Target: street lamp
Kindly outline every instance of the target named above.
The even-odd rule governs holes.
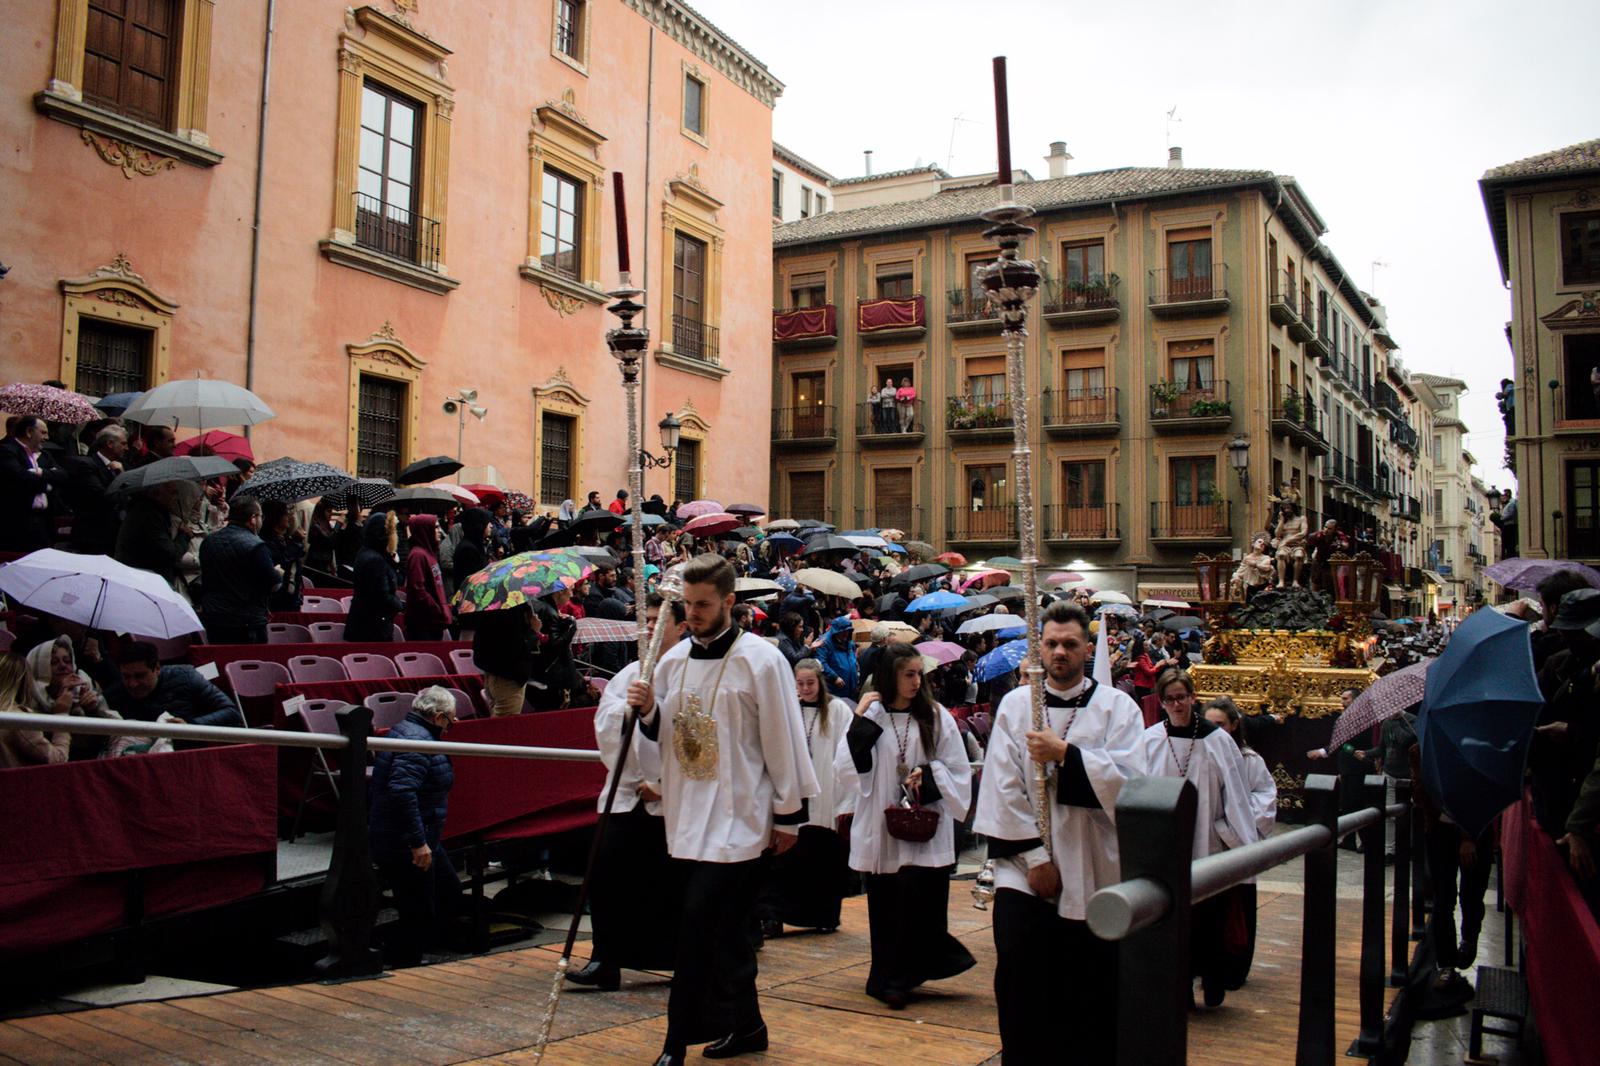
[[[1240,435],[1232,439],[1227,445],[1230,467],[1236,472],[1246,503],[1249,499],[1249,485],[1248,468],[1250,443],[1247,437]]]
[[[644,449],[640,449],[640,463],[644,469],[667,469],[672,463],[673,457],[679,445],[682,423],[673,413],[669,412],[658,424],[661,445],[665,454],[659,458]]]
[[[461,388],[455,396],[447,396],[442,405],[444,413],[458,416],[458,443],[456,459],[464,465],[463,449],[464,427],[468,412],[481,422],[486,416],[489,409],[477,403],[478,393],[476,389]]]

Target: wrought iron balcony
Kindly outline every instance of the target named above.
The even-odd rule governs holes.
[[[1273,280],[1273,290],[1269,296],[1269,313],[1275,325],[1288,326],[1298,320],[1297,300],[1293,281],[1285,271],[1279,270]]]
[[[773,313],[773,339],[775,344],[781,347],[805,347],[831,344],[837,340],[837,321],[835,304],[825,304],[809,307],[775,309]]]
[[[1008,399],[1003,397],[975,396],[960,395],[948,397],[946,405],[946,429],[955,437],[969,438],[1011,434],[1012,420]]]
[[[951,543],[1014,544],[1018,543],[1017,506],[1008,504],[994,504],[978,508],[966,507],[947,507],[946,540]]]
[[[385,204],[375,197],[355,192],[355,239],[358,246],[396,258],[431,271],[439,270],[439,222],[391,204]]]
[[[881,340],[919,336],[926,332],[926,312],[925,299],[920,293],[907,297],[883,298],[860,301],[857,305],[857,332],[863,341]]]
[[[1164,501],[1151,501],[1150,506],[1150,535],[1152,540],[1183,541],[1231,541],[1231,510],[1229,501],[1221,500],[1204,503],[1175,503]]]
[[[719,365],[719,332],[717,328],[689,316],[674,314],[672,318],[673,331],[672,336],[673,352],[679,356]]]
[[[991,328],[998,330],[1001,324],[997,311],[991,306],[984,291],[961,288],[950,290],[947,295],[946,321],[949,328],[956,331],[976,332]]]
[[[1095,278],[1089,282],[1047,281],[1043,288],[1042,314],[1045,321],[1053,325],[1076,325],[1112,321],[1119,317],[1121,309],[1117,297],[1118,275],[1112,274],[1102,278]]]
[[[1214,262],[1209,273],[1172,277],[1166,268],[1152,269],[1149,273],[1149,310],[1158,316],[1173,317],[1214,314],[1224,312],[1228,309],[1230,301],[1227,285],[1227,264]]]
[[[1330,358],[1333,352],[1333,344],[1325,310],[1318,309],[1316,333],[1305,340],[1307,348],[1312,354],[1325,361]]]
[[[836,407],[829,405],[808,405],[799,407],[775,408],[772,413],[772,440],[776,445],[800,445],[829,446],[837,441]]]
[[[1058,390],[1044,389],[1041,395],[1041,420],[1046,433],[1058,437],[1084,436],[1116,433],[1120,426],[1118,399],[1119,390],[1113,386],[1086,389]]]
[[[1397,392],[1388,383],[1379,381],[1372,387],[1373,395],[1373,405],[1382,413],[1392,419],[1399,420],[1405,420],[1405,410],[1402,402]]]
[[[1331,449],[1324,458],[1323,469],[1323,477],[1325,482],[1331,485],[1342,485],[1349,484],[1350,478],[1346,476],[1349,469],[1346,456],[1339,449]]]
[[[1045,540],[1080,542],[1087,541],[1116,542],[1121,540],[1120,505],[1115,503],[1104,503],[1090,506],[1079,506],[1067,504],[1054,504],[1043,508],[1042,521]]]
[[[861,443],[885,446],[906,446],[920,442],[926,433],[926,426],[923,419],[923,405],[921,399],[912,401],[907,412],[900,403],[888,408],[872,401],[856,404],[856,436]]]
[[[1271,429],[1274,434],[1302,446],[1314,446],[1321,441],[1318,429],[1319,413],[1308,395],[1296,392],[1292,387],[1284,386],[1271,411]]]
[[[1153,428],[1160,433],[1180,433],[1213,432],[1225,429],[1232,424],[1233,416],[1226,380],[1215,380],[1202,388],[1183,388],[1172,382],[1161,382],[1150,386],[1150,416]]]
[[[1296,316],[1287,323],[1288,332],[1293,342],[1304,343],[1311,341],[1315,335],[1313,323],[1314,306],[1312,302],[1310,292],[1302,286]]]

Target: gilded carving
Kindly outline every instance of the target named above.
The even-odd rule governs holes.
[[[1271,771],[1277,790],[1279,810],[1303,810],[1304,776],[1291,774],[1286,768],[1281,762]]]
[[[563,317],[576,313],[583,305],[583,301],[578,298],[562,292],[552,287],[540,283],[539,290],[549,306]]]
[[[101,136],[88,129],[82,129],[80,133],[82,140],[94,149],[103,162],[120,168],[127,180],[132,180],[135,174],[151,177],[161,171],[176,169],[176,159],[156,154],[129,142]]]

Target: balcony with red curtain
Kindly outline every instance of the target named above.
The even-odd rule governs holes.
[[[818,306],[775,310],[773,318],[773,342],[780,347],[801,347],[827,345],[836,341],[838,336],[836,309],[832,303]]]
[[[863,340],[901,338],[921,335],[926,332],[926,311],[924,298],[920,293],[907,297],[892,297],[860,301],[857,306],[857,330]]]

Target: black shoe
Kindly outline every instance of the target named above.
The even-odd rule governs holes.
[[[1226,993],[1224,988],[1219,984],[1214,984],[1209,981],[1202,981],[1204,1004],[1209,1008],[1219,1007],[1224,1002]]]
[[[761,930],[762,936],[766,939],[773,939],[783,936],[784,925],[781,921],[767,919],[761,922]]]
[[[667,1052],[662,1052],[655,1062],[654,1066],[685,1066],[686,1059],[684,1054]]]
[[[1464,969],[1471,965],[1475,960],[1478,948],[1478,935],[1476,931],[1469,933],[1463,932],[1463,938],[1456,953],[1455,963],[1458,968]]]
[[[565,977],[566,981],[577,985],[594,987],[601,991],[611,992],[620,990],[620,968],[597,961],[591,961],[580,969],[568,971]]]
[[[768,1048],[768,1027],[763,1023],[754,1030],[745,1034],[731,1034],[706,1046],[702,1052],[703,1057],[710,1059],[719,1059],[735,1057],[743,1054],[764,1051]]]

